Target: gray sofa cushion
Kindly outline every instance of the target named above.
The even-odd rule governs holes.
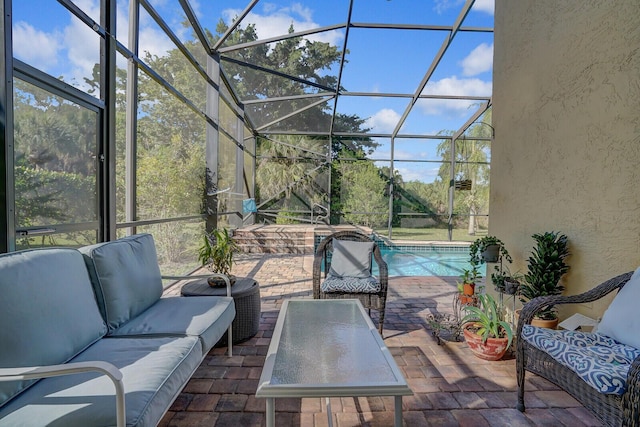
[[[99,312],[82,256],[76,249],[48,249],[23,251],[0,255],[0,367],[38,366],[65,363],[105,335],[108,330]],[[0,405],[28,385],[33,382],[0,382]]]
[[[172,335],[190,335],[199,337],[202,347],[203,354],[207,354],[210,349],[217,343],[233,320],[235,316],[235,305],[232,297],[213,297],[201,296],[196,298],[172,297],[161,298],[151,307],[113,332],[111,336]]]
[[[155,426],[198,366],[202,359],[200,345],[196,337],[165,337],[161,338],[104,338],[76,357],[73,362],[94,360],[109,361],[122,371],[126,400],[127,427]],[[0,426],[30,425],[56,427],[114,426],[116,413],[115,400],[115,390],[113,384],[107,377],[92,373],[43,379],[0,409]]]
[[[150,307],[161,297],[163,290],[161,276],[153,237],[149,234],[139,234],[112,241],[84,247],[79,250],[85,255],[85,260],[93,283],[100,308],[109,328],[110,333]]]

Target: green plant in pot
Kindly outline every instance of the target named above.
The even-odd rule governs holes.
[[[206,233],[203,237],[203,244],[199,249],[198,258],[202,265],[207,267],[212,272],[227,275],[232,285],[236,282],[236,277],[230,273],[233,265],[233,258],[238,249],[237,243],[233,239],[226,228],[212,230],[212,233]],[[222,278],[214,277],[209,277],[208,282],[210,286],[225,286],[225,282]]]
[[[558,232],[546,232],[542,234],[536,234],[532,236],[536,243],[527,261],[528,269],[521,284],[519,298],[521,302],[525,303],[539,296],[559,295],[565,290],[561,282],[562,277],[567,273],[570,267],[566,264],[565,259],[570,255],[567,236]],[[552,306],[547,306],[537,313],[536,317],[543,320],[555,321],[557,326],[557,313]]]
[[[458,297],[463,304],[472,304],[475,300],[475,295],[476,281],[482,277],[479,273],[477,266],[472,264],[470,269],[464,269],[463,274],[459,276],[460,280],[457,284],[457,286],[459,293]]]
[[[494,283],[496,291],[510,295],[514,295],[518,292],[520,285],[524,279],[524,275],[518,271],[511,273],[508,266],[503,269],[497,267],[496,265],[495,270],[491,275],[492,282]]]
[[[501,310],[492,295],[486,294],[482,294],[478,296],[479,302],[479,306],[466,306],[462,309],[467,313],[461,321],[464,337],[472,352],[478,357],[487,360],[498,360],[502,358],[512,343],[513,337],[513,331],[511,326],[504,318]]]
[[[507,262],[511,263],[512,259],[507,250],[504,244],[501,240],[494,236],[489,235],[475,240],[469,248],[471,262],[477,265],[488,262],[494,263],[499,261],[501,257]]]

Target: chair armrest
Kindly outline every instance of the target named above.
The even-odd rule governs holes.
[[[622,396],[623,424],[630,426],[640,426],[640,405],[638,404],[640,397],[640,355],[633,362],[629,370],[627,378],[627,390]]]
[[[537,297],[526,303],[523,307],[519,317],[517,336],[520,336],[523,326],[530,323],[536,313],[545,307],[558,305],[591,302],[599,299],[610,293],[623,287],[630,278],[633,272],[629,272],[617,276],[604,282],[590,290],[580,294],[567,296],[561,295],[545,296]]]
[[[384,260],[378,245],[374,245],[373,254],[373,258],[377,265],[378,265],[379,279],[381,286],[381,292],[386,294],[388,286],[388,265]]]
[[[227,275],[222,274],[218,273],[210,273],[205,275],[199,275],[181,276],[163,275],[161,279],[172,280],[186,280],[203,278],[216,277],[221,278],[225,281],[227,293],[227,296],[230,297],[232,296],[231,289],[231,284],[229,279]]]
[[[124,386],[122,380],[122,372],[112,364],[102,361],[89,361],[87,362],[77,362],[55,365],[29,367],[7,368],[0,368],[0,382],[7,381],[16,381],[36,379],[97,371],[109,377],[114,384],[116,393],[116,399],[117,427],[126,427],[125,399]]]

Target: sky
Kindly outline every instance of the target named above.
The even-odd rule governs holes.
[[[99,61],[99,37],[54,0],[16,0],[13,4],[13,48],[15,57],[84,90],[83,78],[90,76],[94,64]],[[448,34],[444,32],[369,29],[351,28],[348,37],[349,52],[341,84],[349,91],[380,93],[414,93]],[[434,72],[423,94],[490,96],[492,91],[493,33],[459,32]],[[291,25],[298,31],[346,22],[349,2],[345,0],[261,0],[243,21],[255,24],[258,36],[264,38],[285,34]],[[353,0],[352,22],[408,24],[452,25],[463,4],[464,0]],[[402,128],[401,133],[428,134],[457,130],[478,107],[478,101],[442,100],[420,100]],[[408,99],[372,97],[342,97],[338,103],[338,113],[359,115],[375,134],[392,132],[408,105]],[[396,167],[406,181],[415,179],[426,182],[432,180],[439,167],[435,164],[401,163],[402,159],[439,160],[435,150],[438,140],[397,140],[395,148]],[[220,16],[228,23],[246,7],[248,0],[191,0],[192,7],[204,27],[214,31]],[[160,56],[175,47],[145,11],[141,15],[140,50]],[[148,0],[183,41],[192,38],[191,32],[180,25],[184,18],[178,0]],[[494,0],[477,0],[462,26],[493,28]],[[127,46],[129,0],[118,0],[117,21],[117,38]],[[342,47],[347,33],[341,29],[313,35],[310,39],[323,41]],[[99,21],[99,0],[74,0],[94,20]],[[372,157],[376,159],[390,157],[390,139],[378,139],[381,146]]]

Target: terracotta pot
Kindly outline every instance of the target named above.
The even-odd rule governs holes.
[[[474,295],[475,291],[475,283],[464,283],[463,286],[463,294],[469,296],[470,296]]]
[[[550,320],[541,319],[537,317],[534,317],[531,322],[531,326],[546,328],[554,330],[558,328],[557,327],[559,322],[558,318]],[[515,320],[517,326],[519,317],[521,310],[522,309],[516,309],[515,312]]]
[[[476,300],[475,296],[471,295],[458,294],[458,298],[461,304],[466,305],[470,305],[474,304]]]
[[[486,360],[493,361],[500,360],[506,352],[508,348],[508,338],[488,338],[486,342],[483,343],[481,336],[471,331],[469,328],[473,328],[476,324],[472,323],[466,323],[463,329],[463,334],[467,344],[476,357]]]

